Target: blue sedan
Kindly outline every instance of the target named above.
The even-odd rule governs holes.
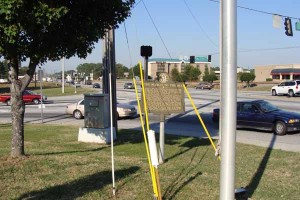
[[[248,128],[262,130],[273,131],[277,135],[284,135],[288,132],[300,131],[300,114],[298,113],[291,112],[280,109],[268,102],[263,100],[254,100],[252,101],[243,101],[237,102],[237,128]],[[218,122],[219,118],[219,109],[213,109],[213,120]]]

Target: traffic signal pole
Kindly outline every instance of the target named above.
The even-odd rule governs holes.
[[[237,86],[236,82],[237,52],[237,0],[222,0],[222,52],[221,87],[221,111],[220,120],[222,120],[220,131],[222,135],[221,150],[221,161],[220,184],[220,200],[231,200],[235,199],[235,157],[236,135],[236,120]]]

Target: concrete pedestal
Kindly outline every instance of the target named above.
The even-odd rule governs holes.
[[[111,136],[110,131],[111,133],[111,128],[97,129],[99,128],[88,128],[80,127],[79,130],[78,137],[78,141],[83,142],[92,143],[96,143],[107,144],[111,142]],[[114,127],[113,129],[113,135],[115,141],[116,139],[116,132]]]

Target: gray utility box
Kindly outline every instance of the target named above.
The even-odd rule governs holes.
[[[110,116],[109,109],[109,98],[108,94],[84,94],[84,127],[87,128],[105,128],[109,127],[110,119],[109,114]]]

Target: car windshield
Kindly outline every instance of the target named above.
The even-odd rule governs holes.
[[[257,102],[259,103],[257,104],[263,112],[269,112],[273,111],[278,110],[278,108],[272,104],[268,102],[264,101],[259,101],[261,102]]]
[[[36,95],[36,93],[32,91],[28,90],[25,90],[24,93],[26,95]]]

